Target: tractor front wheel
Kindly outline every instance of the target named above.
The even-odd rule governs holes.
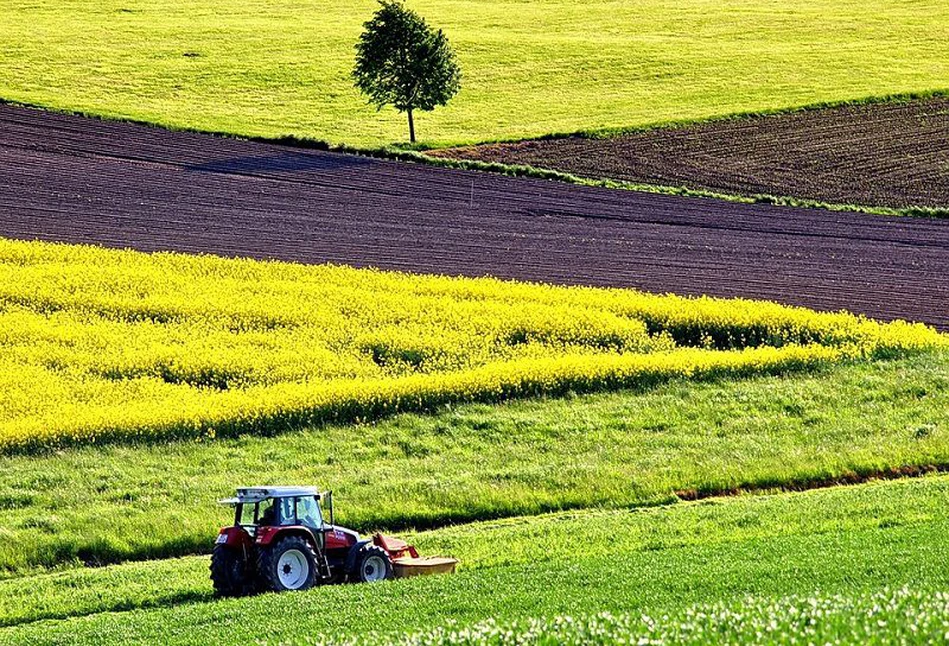
[[[317,556],[311,544],[300,536],[291,536],[279,540],[274,544],[260,550],[258,565],[259,574],[269,589],[278,592],[310,589],[317,582]]]
[[[393,568],[391,560],[387,552],[379,546],[371,544],[362,545],[356,557],[351,575],[351,580],[368,583],[380,581],[392,578]]]
[[[223,545],[216,545],[213,549],[210,568],[210,574],[216,594],[223,596],[240,596],[248,594],[254,591],[254,578],[242,551]]]

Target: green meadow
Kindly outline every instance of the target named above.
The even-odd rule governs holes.
[[[218,528],[230,521],[228,510],[215,503],[241,485],[260,483],[312,483],[336,490],[338,522],[365,532],[383,528],[394,532],[568,509],[642,507],[676,502],[678,496],[725,494],[736,488],[755,490],[802,487],[885,473],[896,467],[949,465],[949,353],[937,351],[903,359],[837,366],[810,373],[701,382],[677,381],[643,390],[443,407],[432,415],[404,414],[372,424],[322,426],[275,436],[73,448],[44,455],[0,457],[0,568],[9,576],[47,569],[206,553]]]
[[[889,587],[938,592],[949,586],[949,564],[943,544],[949,525],[943,510],[949,497],[949,477],[940,476],[770,496],[746,496],[644,509],[579,511],[519,518],[438,529],[409,536],[423,551],[458,555],[463,567],[456,575],[397,580],[373,585],[322,586],[304,593],[267,594],[245,599],[214,600],[208,584],[206,558],[171,559],[24,577],[0,583],[0,644],[88,644],[109,643],[218,644],[331,642],[361,636],[368,644],[380,638],[445,626],[450,616],[460,627],[490,619],[503,623],[526,617],[548,618],[564,614],[586,617],[604,612],[678,616],[694,604],[738,604],[750,594],[765,608],[789,595],[840,595],[861,609],[860,597]],[[924,611],[927,595],[903,603],[910,610]],[[740,642],[759,643],[751,633]],[[895,629],[877,629],[883,637]]]
[[[949,88],[949,4],[940,1],[816,0],[788,3],[777,0],[644,0],[640,2],[548,0],[409,0],[409,6],[443,29],[457,51],[463,70],[463,90],[448,107],[417,116],[423,145],[449,145],[591,129],[628,127],[877,96]],[[378,113],[354,90],[350,77],[356,38],[376,4],[371,0],[266,0],[250,3],[233,0],[0,0],[0,98],[63,110],[139,120],[170,126],[267,137],[286,134],[360,146],[375,146],[407,141],[405,119],[392,109]]]

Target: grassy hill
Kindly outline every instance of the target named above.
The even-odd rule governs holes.
[[[408,4],[444,30],[457,49],[464,74],[463,91],[448,108],[417,117],[422,142],[444,145],[609,127],[622,127],[949,87],[949,5],[936,0],[897,4],[886,0],[811,0],[789,4],[772,0],[592,1],[411,0]],[[266,0],[250,3],[233,0],[153,0],[6,1],[0,14],[0,31],[7,46],[0,50],[0,98],[62,109],[143,120],[171,126],[265,136],[288,134],[359,145],[379,145],[408,139],[402,116],[390,110],[377,114],[353,88],[349,78],[356,36],[376,5],[370,0]]]
[[[909,587],[919,592],[901,604],[906,614],[890,611],[891,627],[872,626],[879,637],[906,631],[911,643],[924,643],[931,631],[918,633],[916,642],[905,620],[939,599],[923,593],[947,589],[949,578],[943,538],[949,529],[943,509],[949,486],[946,476],[772,496],[743,497],[642,510],[584,511],[474,524],[420,533],[412,538],[424,551],[454,554],[462,559],[463,570],[454,576],[398,580],[375,585],[343,585],[318,588],[305,593],[269,594],[247,599],[213,600],[207,580],[207,559],[191,558],[25,577],[0,583],[0,644],[162,643],[167,644],[243,644],[252,641],[312,643],[335,637],[364,636],[367,643],[389,635],[446,625],[449,616],[461,627],[489,619],[504,622],[523,617],[552,617],[559,614],[594,615],[602,612],[681,616],[694,604],[718,603],[733,608],[751,594],[759,600],[745,610],[766,612],[775,600],[791,595],[838,595],[835,614],[854,619],[871,608],[860,599],[883,588]],[[780,626],[794,627],[788,612],[782,612]],[[752,633],[740,641],[757,643]],[[62,618],[61,622],[38,621],[46,618]],[[835,615],[835,625],[848,623]]]

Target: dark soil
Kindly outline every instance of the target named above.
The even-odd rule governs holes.
[[[99,244],[148,250],[171,250],[319,263],[325,262],[470,276],[490,275],[565,284],[631,286],[655,292],[762,298],[827,310],[846,309],[886,319],[907,318],[949,328],[949,221],[861,215],[619,191],[311,151],[0,106],[0,236]]]
[[[708,122],[688,127],[659,129],[604,139],[574,137],[482,146],[439,151],[434,155],[549,168],[593,179],[612,178],[638,183],[678,186],[736,194],[786,196],[842,204],[894,207],[949,207],[949,97],[898,103],[882,103],[812,110],[778,115]]]

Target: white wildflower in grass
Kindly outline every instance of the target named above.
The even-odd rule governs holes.
[[[770,646],[806,645],[811,646],[903,645],[949,643],[949,592],[914,590],[904,587],[851,596],[794,596],[778,599],[747,598],[737,602],[688,607],[677,613],[665,613],[657,620],[648,615],[617,615],[606,613],[589,616],[560,616],[519,620],[502,624],[490,619],[464,628],[451,623],[428,631],[399,636],[366,635],[353,639],[306,640],[299,643],[323,646],[530,646],[627,644],[641,646],[701,646],[707,644]]]

